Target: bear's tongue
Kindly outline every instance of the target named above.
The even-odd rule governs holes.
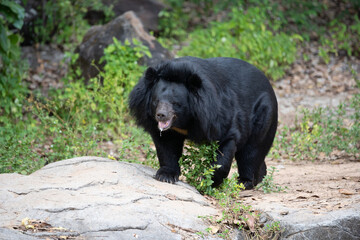
[[[167,120],[169,121],[159,121],[158,123],[158,127],[160,131],[162,131],[168,129],[170,126],[171,120]]]

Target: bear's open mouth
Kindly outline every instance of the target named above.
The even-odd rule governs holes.
[[[164,131],[169,129],[170,128],[171,128],[173,120],[173,118],[170,119],[165,121],[159,121],[158,123],[158,127],[160,131]]]

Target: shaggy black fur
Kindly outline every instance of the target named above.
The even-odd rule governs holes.
[[[216,163],[222,166],[214,172],[214,186],[219,186],[229,173],[233,158],[236,158],[239,174],[239,181],[244,183],[246,188],[250,189],[260,182],[266,174],[265,158],[273,142],[277,127],[277,101],[273,90],[267,78],[256,68],[250,64],[238,59],[230,58],[219,58],[201,59],[193,57],[183,57],[166,62],[154,68],[150,66],[132,91],[129,98],[130,109],[138,124],[150,133],[155,144],[159,161],[161,166],[155,177],[159,180],[172,183],[178,180],[180,169],[178,161],[181,156],[184,142],[186,138],[199,143],[206,141],[219,141],[219,152]]]

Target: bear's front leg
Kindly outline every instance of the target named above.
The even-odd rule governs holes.
[[[167,131],[160,134],[152,134],[153,141],[154,141],[160,166],[155,176],[156,179],[163,182],[174,183],[179,180],[180,171],[180,167],[178,162],[182,154],[183,146],[185,138],[179,134]]]
[[[213,182],[212,186],[214,187],[218,187],[228,175],[230,171],[232,163],[235,153],[236,149],[236,145],[234,140],[232,138],[221,143],[220,144],[217,155],[217,161],[213,164],[216,165],[220,165],[221,167],[215,170],[213,178],[212,178],[214,182]]]

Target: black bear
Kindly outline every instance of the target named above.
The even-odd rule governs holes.
[[[155,178],[161,181],[172,183],[176,182],[180,174],[180,169],[178,161],[182,154],[185,139],[189,139],[197,143],[202,143],[208,141],[218,141],[219,146],[217,160],[214,164],[221,165],[214,173],[213,179],[215,188],[228,176],[234,156],[237,162],[240,182],[244,184],[246,189],[250,189],[260,182],[266,174],[266,167],[264,159],[272,145],[278,124],[277,101],[272,86],[262,72],[252,65],[239,59],[222,57],[205,59],[190,57],[182,57],[163,63],[156,67],[149,67],[130,94],[129,99],[130,112],[135,116],[137,123],[150,133],[155,145],[160,166]]]

